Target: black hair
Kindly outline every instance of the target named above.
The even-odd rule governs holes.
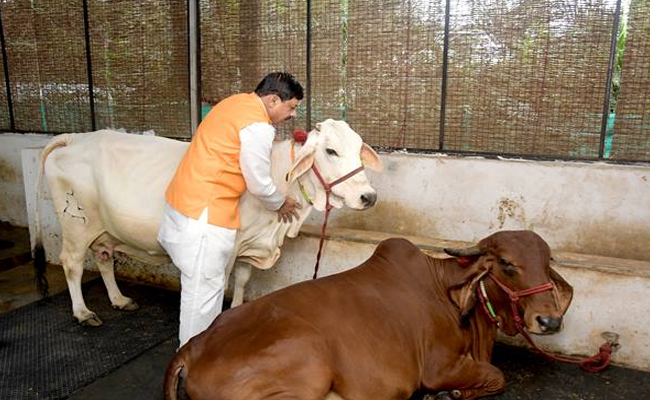
[[[278,95],[282,101],[287,101],[293,98],[300,100],[304,98],[303,88],[299,82],[289,73],[281,72],[274,72],[268,74],[258,85],[254,92],[261,97],[267,95]]]

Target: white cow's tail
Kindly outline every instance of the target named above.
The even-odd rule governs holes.
[[[40,202],[42,191],[42,183],[44,172],[44,168],[45,162],[49,154],[56,148],[69,145],[72,141],[72,134],[60,134],[51,139],[41,153],[39,163],[36,187],[35,213],[35,228],[33,246],[32,250],[35,273],[35,278],[38,291],[44,298],[48,293],[49,285],[45,274],[46,270],[46,262],[45,253],[42,242],[42,235],[40,211]]]

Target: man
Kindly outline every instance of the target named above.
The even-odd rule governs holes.
[[[303,87],[289,73],[271,73],[262,80],[253,93],[236,94],[221,101],[210,111],[199,127],[166,192],[166,208],[158,239],[181,272],[181,300],[179,337],[181,346],[194,336],[205,330],[222,310],[226,268],[233,253],[237,229],[241,226],[238,205],[241,195],[247,190],[260,199],[269,210],[277,210],[279,220],[290,223],[300,207],[296,201],[280,192],[274,184],[271,175],[271,150],[275,132],[273,125],[293,118],[303,96]]]

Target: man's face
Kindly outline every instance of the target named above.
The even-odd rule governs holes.
[[[279,97],[274,95],[267,110],[273,124],[277,124],[285,121],[295,117],[297,108],[301,102],[295,98],[286,101],[282,101]]]

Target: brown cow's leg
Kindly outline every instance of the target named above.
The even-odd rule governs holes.
[[[114,271],[114,259],[111,255],[106,261],[96,256],[96,262],[107,290],[109,298],[113,308],[129,311],[135,310],[139,308],[138,304],[132,299],[123,295],[116,283]]]
[[[485,362],[475,362],[474,366],[467,371],[473,370],[476,375],[476,380],[469,380],[456,386],[462,394],[462,399],[472,399],[500,393],[505,390],[505,379],[502,372],[497,368],[490,364]]]
[[[497,368],[489,363],[480,361],[475,361],[471,356],[460,356],[452,365],[446,364],[438,364],[438,368],[427,371],[422,384],[427,388],[434,391],[451,390],[459,390],[462,394],[461,399],[466,400],[496,394],[502,392],[505,388],[505,380],[502,372]]]

